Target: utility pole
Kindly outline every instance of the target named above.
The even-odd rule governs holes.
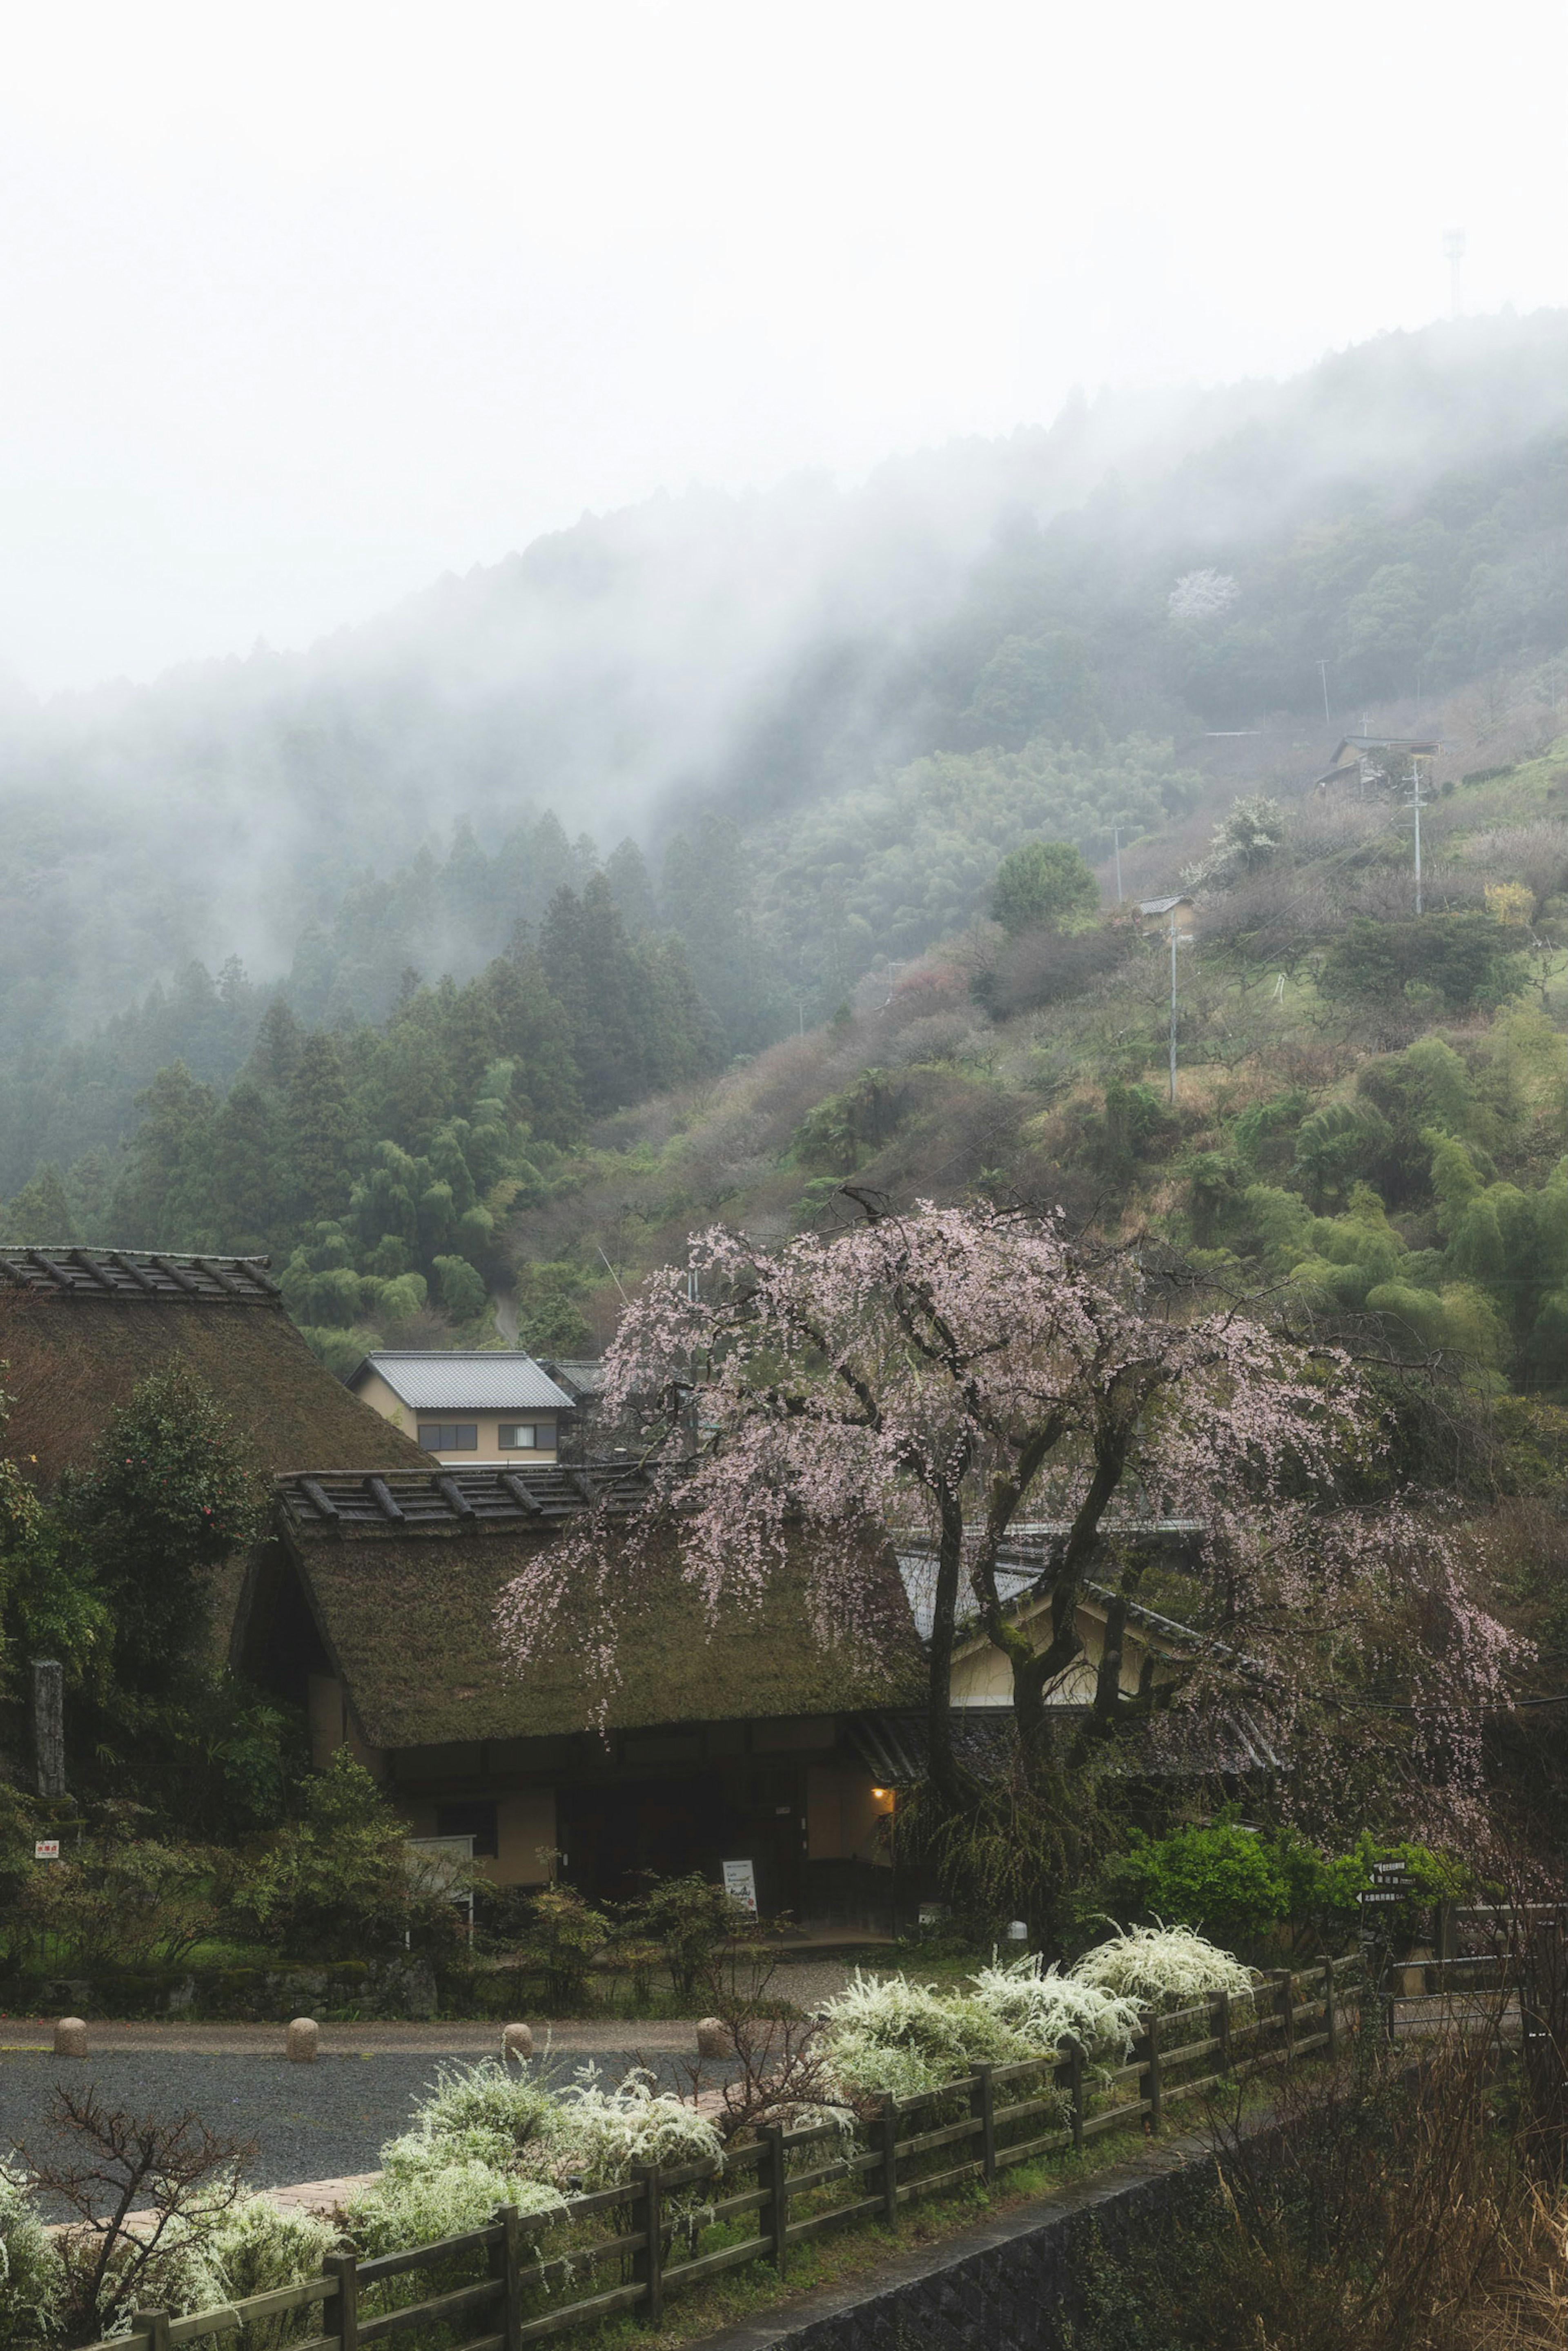
[[[1414,812],[1414,852],[1415,911],[1417,917],[1423,914],[1420,816],[1422,804],[1422,789],[1419,758],[1412,754],[1412,775],[1413,782],[1411,805]]]
[[[1326,659],[1320,658],[1317,663],[1320,672],[1325,721],[1325,725],[1332,725],[1326,683]]]
[[[1177,1004],[1177,948],[1176,909],[1173,906],[1170,913],[1169,1084],[1169,1100],[1173,1105],[1176,1099],[1177,1049],[1176,1044]]]
[[[1122,875],[1120,862],[1120,847],[1119,828],[1113,828],[1113,846],[1116,893],[1116,899],[1119,905],[1124,900]]]

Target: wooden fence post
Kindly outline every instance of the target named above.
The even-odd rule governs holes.
[[[1337,2062],[1340,2053],[1339,2022],[1334,1970],[1332,1959],[1324,1962],[1325,1997],[1325,2025],[1327,2053],[1331,2063]]]
[[[1162,2069],[1159,2043],[1159,2018],[1152,2011],[1147,2015],[1145,2034],[1147,2052],[1146,2077],[1147,2086],[1146,2095],[1149,2106],[1148,2126],[1151,2134],[1157,2134],[1163,2126]]]
[[[329,2254],[323,2261],[323,2273],[337,2279],[339,2287],[335,2322],[329,2331],[335,2335],[342,2351],[359,2351],[358,2259],[352,2252]]]
[[[148,2351],[170,2351],[169,2314],[162,2311],[136,2311],[131,2321],[133,2335],[144,2335]]]
[[[1215,2036],[1219,2043],[1219,2063],[1221,2071],[1229,2072],[1232,2063],[1231,2031],[1231,1996],[1228,1991],[1221,1991],[1216,1997]]]
[[[1074,2152],[1082,2153],[1083,2143],[1084,2097],[1084,2054],[1082,2043],[1075,2036],[1067,2041],[1071,2107],[1071,2122]]]
[[[656,2162],[635,2164],[634,2173],[643,2184],[643,2249],[633,2255],[633,2283],[645,2286],[643,2315],[647,2323],[656,2326],[662,2322],[664,2292],[662,2182],[660,2165]]]
[[[769,2203],[765,2209],[768,2218],[768,2233],[771,2240],[771,2260],[777,2274],[782,2279],[786,2266],[789,2218],[789,2201],[782,2126],[776,2125],[763,2125],[758,2134],[768,2148],[767,2166]]]
[[[502,2233],[490,2249],[489,2262],[491,2277],[502,2281],[504,2294],[501,2332],[505,2351],[521,2351],[520,2228],[518,2209],[513,2204],[497,2208],[493,2219]]]
[[[988,2184],[994,2181],[997,2170],[994,2102],[991,2064],[983,2062],[976,2064],[974,2086],[971,2091],[971,2114],[980,2124],[980,2161],[983,2179]]]
[[[1289,1969],[1274,1971],[1276,2004],[1280,2017],[1281,2031],[1281,2047],[1287,2062],[1293,2062],[1295,2032],[1293,1980]]]
[[[883,2100],[878,2126],[882,2155],[882,2176],[884,2221],[888,2227],[896,2229],[898,2212],[896,2146],[898,2132],[898,2116],[895,2098],[888,2095]]]

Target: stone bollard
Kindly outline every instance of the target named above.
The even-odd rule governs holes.
[[[57,2056],[85,2057],[89,2054],[88,2027],[84,2021],[76,2017],[63,2017],[57,2020],[54,2027],[53,2041],[54,2053]]]
[[[510,2022],[504,2027],[502,2034],[503,2062],[516,2059],[520,2062],[531,2057],[534,2053],[534,2038],[530,2028],[526,2022]]]
[[[700,2021],[697,2027],[697,2046],[699,2058],[726,2058],[734,2055],[734,2043],[730,2031],[721,2019],[710,2016]]]
[[[316,2022],[308,2017],[298,2017],[290,2022],[287,2029],[286,2041],[286,2056],[291,2063],[315,2063],[318,2057],[319,2029]]]

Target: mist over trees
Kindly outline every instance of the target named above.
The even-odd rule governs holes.
[[[576,1098],[590,1114],[720,1066],[831,1011],[878,956],[903,960],[987,913],[998,862],[1030,839],[1065,842],[1091,860],[1193,808],[1205,788],[1204,733],[1270,722],[1320,745],[1325,667],[1335,720],[1354,724],[1363,701],[1418,699],[1561,646],[1564,623],[1563,487],[1568,319],[1549,313],[1384,337],[1282,385],[1070,405],[1053,425],[891,462],[852,491],[803,479],[762,497],[699,492],[582,523],[301,655],[254,654],[1,716],[0,1194],[69,1167],[73,1227],[95,1229],[145,1159],[136,1099],[178,1062],[219,1110],[278,999],[305,1031],[332,1034],[359,1089],[414,1004],[535,953]],[[419,1124],[364,1111],[370,1130],[420,1155]],[[203,1233],[271,1230],[267,1217],[200,1216]],[[473,1087],[444,1102],[442,1117],[470,1115]]]

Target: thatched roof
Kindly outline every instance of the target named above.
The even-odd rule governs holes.
[[[0,1388],[11,1400],[4,1447],[44,1485],[87,1458],[112,1412],[144,1378],[183,1357],[234,1419],[261,1468],[275,1472],[325,1459],[362,1471],[429,1467],[429,1458],[406,1435],[349,1393],[313,1355],[284,1311],[264,1260],[124,1251],[0,1249]]]
[[[597,1694],[580,1660],[565,1651],[533,1662],[520,1679],[505,1672],[494,1615],[502,1590],[561,1528],[605,1496],[604,1541],[614,1544],[616,1522],[647,1503],[648,1482],[622,1464],[596,1464],[576,1472],[553,1468],[361,1478],[329,1472],[279,1481],[278,1524],[367,1740],[382,1749],[577,1733],[592,1726]],[[674,1570],[639,1585],[608,1715],[614,1728],[820,1714],[920,1702],[925,1669],[891,1549],[879,1542],[867,1556],[868,1616],[852,1645],[819,1646],[806,1621],[807,1560],[775,1580],[758,1611],[727,1608],[710,1631],[699,1597]],[[883,1662],[866,1662],[873,1639]]]

